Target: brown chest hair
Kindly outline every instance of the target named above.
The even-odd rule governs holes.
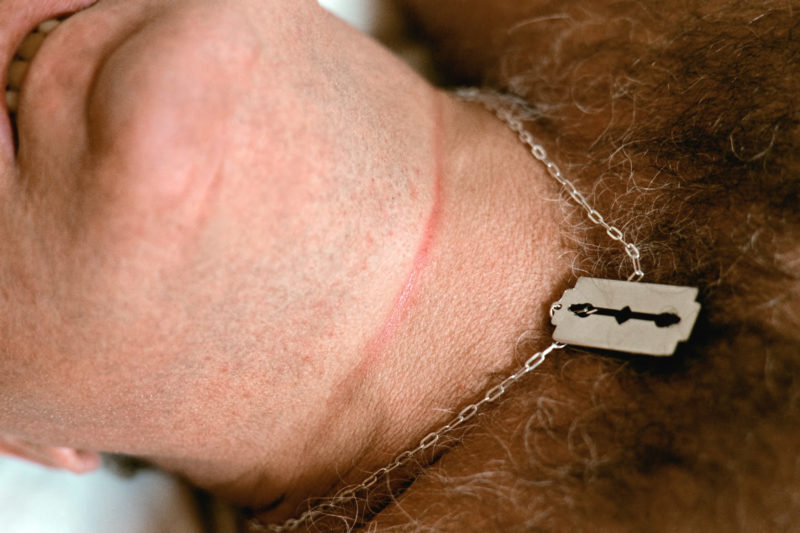
[[[624,359],[567,351],[553,358],[495,411],[486,414],[466,437],[374,519],[379,530],[423,530],[427,527],[466,531],[590,531],[787,530],[800,519],[800,508],[790,495],[798,489],[795,463],[800,455],[800,432],[796,429],[800,390],[800,181],[798,90],[800,86],[800,5],[783,2],[611,2],[467,2],[450,0],[441,2],[407,2],[455,82],[488,84],[523,95],[541,115],[531,128],[567,173],[642,250],[649,281],[700,286],[704,309],[692,340],[671,360]],[[626,270],[624,252],[587,223],[565,231],[565,238],[578,241],[576,274],[621,278]],[[582,219],[566,206],[564,223]]]

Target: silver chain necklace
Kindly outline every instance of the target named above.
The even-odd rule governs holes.
[[[340,512],[341,507],[352,503],[392,472],[405,465],[413,458],[437,444],[442,438],[471,419],[483,408],[501,398],[512,385],[541,365],[550,353],[568,346],[557,339],[549,346],[530,357],[517,371],[489,389],[481,400],[462,409],[453,419],[424,437],[416,447],[402,453],[387,465],[375,471],[360,484],[346,488],[296,517],[279,524],[265,524],[257,520],[251,521],[249,525],[253,531],[280,533],[292,531],[321,517]],[[641,281],[645,274],[640,263],[641,254],[638,247],[627,239],[619,228],[607,222],[570,180],[565,177],[556,163],[549,158],[546,151],[524,127],[524,122],[536,118],[535,112],[519,97],[478,88],[464,88],[456,91],[454,95],[463,101],[481,104],[509,126],[529,149],[532,156],[545,166],[550,176],[560,183],[572,199],[582,207],[591,221],[604,229],[611,239],[621,244],[632,263],[633,269],[626,282],[609,282],[616,284],[636,285],[672,289],[689,289],[684,287],[676,288],[661,285],[630,283]],[[587,316],[597,314],[614,314],[609,309],[592,306],[575,310],[574,305],[568,309],[577,316]],[[649,320],[649,314],[632,312],[629,307],[623,321],[632,319]],[[564,308],[563,300],[551,306],[551,318]],[[618,323],[622,311],[614,311]],[[582,343],[587,346],[606,347],[589,343]]]

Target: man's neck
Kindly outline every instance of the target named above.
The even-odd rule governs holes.
[[[303,478],[309,481],[283,497],[270,518],[278,519],[294,514],[298,504],[307,498],[323,494],[337,486],[355,484],[405,450],[413,448],[423,436],[451,418],[453,414],[491,384],[493,376],[511,371],[519,363],[514,356],[515,342],[524,334],[542,337],[543,348],[548,340],[548,308],[568,277],[570,258],[559,236],[561,215],[557,186],[511,131],[480,107],[457,102],[443,94],[438,96],[440,113],[434,137],[438,137],[438,173],[433,178],[435,191],[412,271],[379,333],[368,343],[363,356],[331,394],[327,406],[332,427],[314,439],[309,452],[320,458],[336,450],[339,458],[314,463]],[[350,435],[348,441],[336,442],[332,436]]]
[[[152,458],[158,465],[185,475],[195,483],[238,504],[259,509],[268,508],[266,520],[280,520],[296,514],[299,506],[308,498],[328,494],[342,486],[360,483],[369,473],[411,448],[489,386],[498,374],[510,373],[519,364],[514,355],[515,342],[525,333],[527,338],[541,336],[543,348],[549,339],[548,311],[570,273],[570,255],[560,237],[562,215],[558,186],[506,126],[481,107],[457,101],[430,88],[430,116],[420,118],[419,125],[430,127],[430,149],[424,161],[409,162],[409,167],[432,169],[420,179],[418,196],[427,214],[410,226],[418,244],[402,261],[407,271],[383,317],[363,327],[363,348],[358,353],[318,355],[327,359],[325,376],[310,376],[300,390],[266,391],[263,401],[255,398],[244,415],[253,420],[252,410],[280,415],[272,420],[265,414],[263,428],[248,428],[231,443],[237,449],[219,452],[217,459]],[[292,413],[275,408],[293,393]]]

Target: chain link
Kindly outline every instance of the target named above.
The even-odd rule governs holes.
[[[501,120],[506,123],[511,130],[515,132],[523,143],[528,146],[533,157],[542,162],[551,177],[560,183],[572,199],[584,209],[589,219],[595,224],[604,228],[609,237],[623,245],[624,250],[630,259],[633,267],[632,273],[628,276],[628,281],[641,281],[645,275],[641,265],[641,253],[636,245],[626,240],[623,232],[615,226],[607,222],[600,212],[594,208],[572,182],[565,177],[556,163],[550,159],[544,147],[537,143],[533,136],[525,129],[524,122],[534,119],[536,114],[525,101],[515,96],[490,90],[475,88],[464,88],[456,91],[456,96],[465,101],[480,104],[490,110]]]
[[[282,533],[292,531],[305,524],[311,523],[337,507],[354,501],[357,497],[365,492],[390,473],[406,464],[412,459],[424,451],[434,446],[444,436],[461,426],[472,418],[487,404],[495,402],[504,395],[509,387],[543,363],[548,355],[554,351],[565,347],[562,343],[553,343],[546,349],[536,353],[528,359],[520,370],[489,390],[481,400],[464,408],[451,420],[435,431],[425,436],[416,447],[400,454],[388,465],[377,470],[371,474],[360,484],[346,489],[329,499],[305,512],[296,518],[290,519],[281,524],[271,524],[265,525],[256,521],[251,522],[250,526],[253,531],[276,533]]]
[[[401,453],[389,464],[375,471],[359,484],[345,489],[336,495],[313,507],[296,518],[289,519],[281,524],[264,524],[257,520],[251,521],[250,526],[253,531],[276,533],[295,531],[304,524],[308,524],[341,506],[351,503],[392,472],[403,466],[420,453],[435,446],[445,435],[460,427],[479,413],[486,404],[494,403],[506,393],[508,388],[542,364],[551,352],[565,348],[565,344],[554,342],[548,347],[530,357],[519,370],[488,390],[481,400],[464,408],[450,421],[424,437],[415,448]],[[456,96],[465,101],[481,104],[494,113],[514,131],[523,143],[528,146],[533,157],[542,163],[550,175],[563,186],[569,196],[584,209],[589,219],[594,223],[604,228],[611,239],[622,244],[633,265],[633,271],[628,278],[629,281],[640,281],[645,275],[640,262],[641,254],[637,246],[626,239],[622,231],[605,220],[601,213],[594,208],[572,182],[565,177],[556,163],[550,159],[544,147],[537,143],[532,135],[525,129],[524,122],[535,118],[535,113],[524,101],[514,96],[477,88],[466,88],[456,91]]]

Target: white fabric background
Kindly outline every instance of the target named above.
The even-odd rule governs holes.
[[[122,478],[105,469],[80,477],[67,472],[52,470],[4,457],[0,462],[0,531],[10,533],[198,533],[200,524],[196,515],[191,493],[170,477],[154,471],[144,471],[131,478]]]

